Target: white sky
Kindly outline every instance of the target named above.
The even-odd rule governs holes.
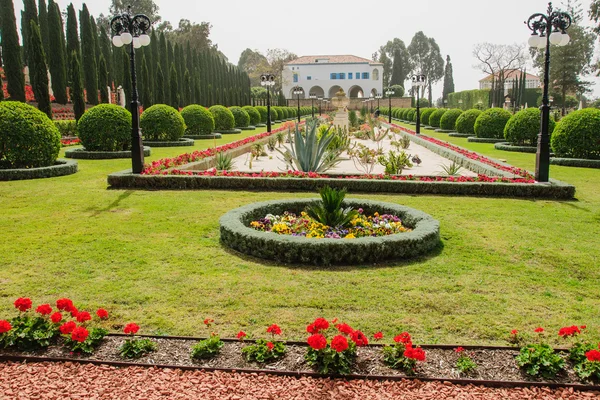
[[[195,22],[209,21],[212,25],[210,38],[230,60],[236,64],[242,51],[247,48],[260,51],[264,54],[268,48],[284,48],[298,55],[350,54],[368,58],[382,45],[395,37],[402,39],[408,46],[414,34],[421,30],[429,37],[435,38],[440,47],[444,57],[449,54],[453,62],[456,91],[478,89],[478,82],[484,75],[474,67],[476,61],[472,54],[473,45],[480,42],[489,42],[499,44],[525,43],[531,33],[523,22],[533,13],[546,11],[548,1],[536,0],[456,0],[421,0],[417,2],[402,0],[358,1],[306,0],[299,2],[267,0],[231,0],[221,1],[177,0],[154,0],[160,8],[159,13],[164,20],[169,20],[175,28],[181,18],[185,18]],[[86,0],[91,15],[107,14],[111,0]],[[600,97],[600,78],[591,78],[594,84],[592,97]],[[586,24],[590,24],[587,14],[591,0],[580,0],[585,13]],[[433,99],[441,97],[441,83],[434,88]],[[14,0],[17,15],[20,15],[23,3],[19,0]],[[64,11],[71,0],[57,0]],[[76,10],[81,9],[82,0],[72,0]],[[557,0],[553,4],[560,5],[562,0]]]

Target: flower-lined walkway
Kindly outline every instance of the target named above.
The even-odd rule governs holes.
[[[177,370],[135,367],[122,369],[106,366],[98,366],[68,363],[8,363],[0,363],[0,399],[117,399],[121,400],[136,399],[205,399],[209,400],[276,399],[300,399],[304,400],[345,399],[377,400],[398,399],[411,400],[421,399],[456,399],[475,400],[504,399],[535,400],[566,399],[574,400],[599,398],[600,392],[578,392],[571,389],[526,388],[508,389],[487,388],[470,385],[459,386],[446,383],[405,380],[400,382],[381,381],[351,381],[324,379],[281,377],[261,374],[243,374]]]

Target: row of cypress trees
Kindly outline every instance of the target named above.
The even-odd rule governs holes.
[[[51,115],[50,97],[48,91],[48,70],[51,76],[52,90],[57,104],[67,104],[69,91],[77,119],[85,110],[85,92],[100,94],[95,96],[87,95],[87,102],[92,105],[109,101],[107,87],[123,87],[127,100],[131,99],[131,76],[129,46],[117,48],[112,45],[108,27],[98,26],[84,3],[78,17],[72,3],[67,7],[66,30],[60,8],[53,0],[38,0],[37,8],[35,0],[24,0],[24,9],[21,15],[23,52],[19,44],[13,0],[0,0],[0,9],[5,11],[0,23],[2,34],[2,56],[7,82],[8,94],[12,100],[26,101],[23,65],[29,66],[32,88],[40,109]],[[167,38],[163,32],[159,34],[153,31],[150,46],[136,50],[136,73],[140,100],[145,108],[160,102],[177,107],[183,107],[189,104],[202,104],[206,106],[221,104],[228,106],[250,104],[250,81],[247,74],[227,62],[213,49],[198,51],[192,49],[189,42],[183,45]]]

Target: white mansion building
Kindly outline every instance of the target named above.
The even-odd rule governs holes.
[[[362,98],[383,93],[382,80],[383,64],[359,57],[350,55],[326,55],[324,56],[303,56],[284,65],[283,74],[283,91],[287,99],[297,98],[293,94],[293,88],[297,86],[301,87],[304,94],[299,98],[308,98],[312,94],[318,97],[329,98],[335,97],[335,93],[343,89],[349,98]]]
[[[509,90],[513,88],[515,80],[519,80],[522,79],[522,71],[515,69],[506,71],[505,80],[505,95],[508,94]],[[526,73],[526,89],[534,89],[542,87],[540,77],[528,73]],[[499,78],[497,73],[495,76],[489,75],[479,81],[479,89],[492,89],[492,81]]]

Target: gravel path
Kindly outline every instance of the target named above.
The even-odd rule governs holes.
[[[138,367],[124,368],[67,363],[23,363],[9,362],[0,364],[0,399],[24,400],[29,399],[123,399],[197,399],[222,400],[263,399],[342,400],[357,399],[366,400],[401,399],[405,400],[420,399],[521,399],[600,399],[600,392],[579,392],[568,389],[551,390],[547,388],[498,389],[473,386],[459,386],[446,383],[436,383],[407,380],[399,382],[363,381],[359,380],[347,382],[342,380],[282,377],[259,374],[243,374],[176,370]]]

